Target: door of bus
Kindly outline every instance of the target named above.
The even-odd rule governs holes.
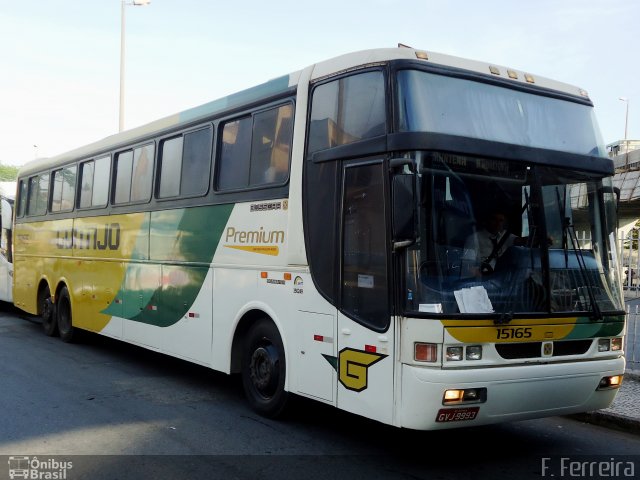
[[[385,193],[387,183],[383,158],[345,162],[343,168],[341,256],[341,293],[337,332],[338,350],[337,366],[338,376],[338,406],[342,409],[387,423],[393,423],[394,377],[394,331],[389,298],[389,242],[386,224]]]

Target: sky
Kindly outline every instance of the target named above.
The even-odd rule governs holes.
[[[126,5],[125,129],[132,128],[351,51],[405,44],[420,49],[484,61],[577,85],[590,93],[605,143],[624,139],[626,109],[628,104],[627,139],[640,139],[640,34],[640,0],[363,0],[282,1],[152,0],[148,7]],[[0,165],[22,165],[36,158],[56,155],[118,132],[119,105],[121,0],[0,0]]]

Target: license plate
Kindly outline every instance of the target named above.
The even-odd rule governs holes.
[[[453,408],[441,409],[439,410],[436,418],[436,422],[441,422],[464,421],[471,420],[475,419],[479,411],[480,407],[468,407],[464,408]]]

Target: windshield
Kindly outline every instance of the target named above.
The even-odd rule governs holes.
[[[592,107],[587,105],[480,82],[414,70],[403,70],[397,73],[399,130],[404,132],[415,131],[440,133],[594,156],[607,156]]]
[[[580,312],[592,315],[623,310],[615,237],[615,202],[611,178],[524,163],[434,152],[415,152],[419,193],[419,241],[406,251],[406,310],[450,314],[519,314],[562,312]]]

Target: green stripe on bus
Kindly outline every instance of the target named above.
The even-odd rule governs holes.
[[[116,298],[123,298],[122,304],[117,304],[114,300],[102,313],[162,327],[173,325],[183,318],[191,307],[202,287],[223,232],[234,206],[234,204],[192,208],[152,213],[150,225],[150,257],[153,262],[162,262],[162,265],[155,263],[132,263],[128,265],[125,277]]]

